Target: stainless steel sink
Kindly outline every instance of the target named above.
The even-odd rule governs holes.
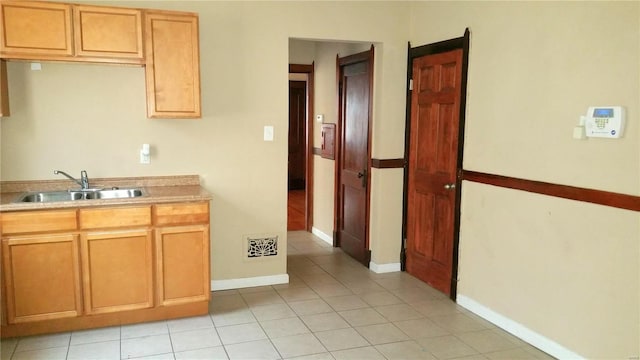
[[[103,190],[99,190],[91,193],[89,199],[115,199],[126,198],[139,197],[143,195],[142,190],[140,189],[107,189]]]
[[[142,190],[137,188],[125,189],[111,188],[113,189],[91,189],[79,190],[59,191],[37,192],[26,193],[19,198],[16,202],[50,202],[71,201],[97,199],[117,199],[139,197],[144,195]]]

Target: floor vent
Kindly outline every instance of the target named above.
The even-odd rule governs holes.
[[[247,257],[251,259],[267,257],[276,256],[278,255],[278,236],[274,236],[272,237],[264,237],[254,238],[248,237],[246,238],[248,247],[247,248]]]

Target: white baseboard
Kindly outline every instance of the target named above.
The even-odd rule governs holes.
[[[382,273],[397,272],[401,270],[401,264],[399,263],[375,264],[377,263],[371,262],[369,264],[370,271],[371,270],[376,273]]]
[[[281,275],[262,276],[256,277],[244,278],[221,280],[211,280],[211,287],[212,291],[234,289],[270,285],[285,284],[289,282],[289,274],[279,274]]]
[[[559,344],[528,328],[523,325],[512,320],[463,295],[457,294],[457,303],[468,310],[532,345],[558,359],[583,359],[585,358],[567,349]]]
[[[329,235],[314,227],[312,227],[312,234],[313,234],[321,239],[331,245],[333,245],[333,237]]]

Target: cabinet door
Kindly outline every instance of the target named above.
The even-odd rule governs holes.
[[[194,15],[176,15],[165,12],[161,13],[145,12],[145,42],[146,64],[147,106],[148,118],[201,118],[198,29],[198,17]]]
[[[152,258],[152,244],[151,231],[146,229],[114,232],[93,232],[83,234],[81,246],[85,309],[88,314],[105,313],[153,307]]]
[[[0,16],[2,20],[0,30],[0,51],[3,56],[18,58],[24,57],[29,58],[38,55],[73,56],[71,20],[71,5],[57,3],[22,1],[9,1],[3,0],[0,4]]]
[[[210,295],[209,244],[209,225],[195,225],[191,226],[160,228],[156,230],[156,242],[157,284],[159,304],[168,305],[208,300]]]
[[[79,316],[82,310],[78,240],[78,236],[71,234],[63,235],[44,235],[24,237],[7,237],[2,240],[3,262],[6,290],[7,319],[8,323],[17,323]]]
[[[141,11],[136,9],[116,8],[92,6],[81,6],[77,5],[73,7],[74,17],[74,35],[76,55],[84,57],[101,57],[114,58],[112,62],[122,63],[128,60],[133,63],[142,63],[143,56]],[[103,58],[99,61],[110,61]]]

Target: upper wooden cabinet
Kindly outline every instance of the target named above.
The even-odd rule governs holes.
[[[73,6],[75,52],[77,56],[90,57],[104,57],[118,59],[129,59],[134,63],[142,63],[143,57],[142,14],[140,10],[134,9],[91,6],[78,6]],[[127,62],[130,60],[113,60],[119,62]]]
[[[142,11],[137,9],[23,1],[1,0],[0,5],[2,16],[2,41],[0,50],[3,57],[20,59],[103,62],[143,64],[143,42]]]
[[[51,2],[0,0],[0,59],[128,64],[145,65],[147,105],[147,116],[151,118],[201,118],[198,15],[194,13],[70,4]],[[0,116],[9,116],[8,99],[4,69],[0,63]]]
[[[3,0],[0,4],[0,17],[2,21],[0,43],[0,51],[3,56],[16,58],[38,56],[73,56],[71,5],[66,4],[24,1],[13,1]]]
[[[147,115],[151,118],[201,118],[200,93],[199,52],[198,18],[196,14],[161,12],[146,12],[145,17],[145,34],[147,105]]]

